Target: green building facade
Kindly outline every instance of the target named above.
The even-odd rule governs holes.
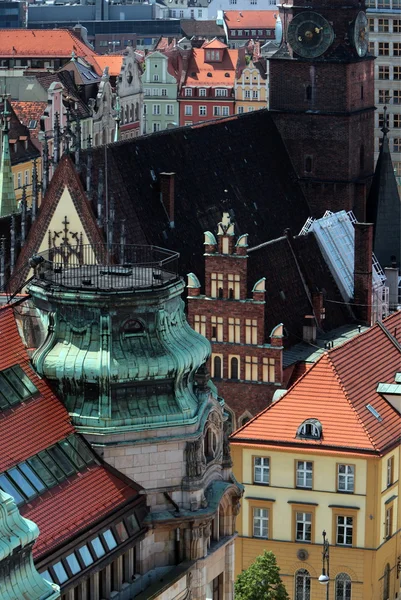
[[[158,51],[146,55],[145,62],[146,67],[143,77],[144,99],[144,133],[150,133],[167,129],[168,128],[178,126],[179,122],[179,109],[177,97],[177,81],[174,75],[171,74],[172,69],[170,57]]]

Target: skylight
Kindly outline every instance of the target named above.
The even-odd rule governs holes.
[[[67,438],[8,470],[0,475],[0,488],[14,497],[17,505],[21,505],[51,488],[77,472],[83,470],[94,461],[94,457],[84,443],[76,435],[72,435]]]
[[[382,418],[378,411],[370,404],[369,404],[365,406],[377,420],[381,422],[382,420]]]
[[[33,396],[33,395],[39,391],[19,365],[16,365],[0,372],[0,410],[4,410],[13,406]]]
[[[35,129],[37,126],[37,120],[29,120],[28,127],[28,129]]]

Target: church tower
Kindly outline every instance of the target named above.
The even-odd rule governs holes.
[[[366,199],[373,173],[374,141],[373,137],[374,93],[373,56],[368,54],[368,27],[363,3],[356,0],[317,0],[313,3],[305,0],[289,1],[280,5],[280,17],[282,25],[282,36],[280,48],[270,59],[270,109],[290,155],[314,216],[319,217],[327,210],[354,210],[360,221],[365,219]]]

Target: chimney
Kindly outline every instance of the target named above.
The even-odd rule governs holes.
[[[170,228],[174,229],[174,199],[175,177],[175,173],[160,173],[160,198],[163,205],[167,214],[169,221]]]
[[[371,325],[372,311],[372,260],[373,238],[373,224],[369,223],[355,223],[354,266],[354,293],[355,313],[361,322],[369,326]]]
[[[303,341],[307,343],[314,343],[316,340],[316,321],[314,315],[305,315],[303,329]]]

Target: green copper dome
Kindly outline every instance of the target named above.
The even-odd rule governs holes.
[[[45,331],[44,341],[32,358],[37,371],[53,383],[71,415],[75,425],[88,432],[110,432],[151,428],[196,422],[199,405],[199,395],[196,389],[195,374],[206,362],[210,353],[210,343],[187,324],[181,297],[184,285],[171,264],[178,256],[173,254],[160,261],[161,249],[134,250],[125,246],[124,265],[104,264],[104,254],[94,256],[83,264],[66,265],[50,256],[35,257],[37,264],[36,277],[27,287],[40,311]]]

